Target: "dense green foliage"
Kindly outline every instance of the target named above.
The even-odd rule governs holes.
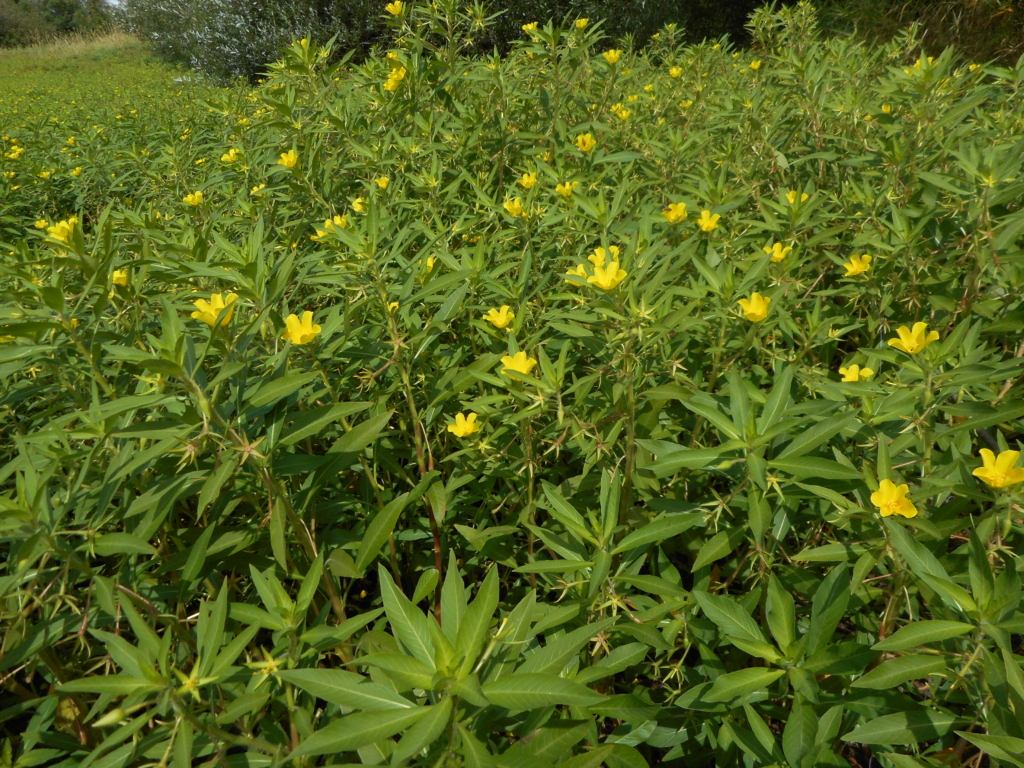
[[[53,37],[70,33],[91,33],[110,25],[110,12],[105,0],[0,0],[0,47],[25,46],[35,44]]]
[[[258,90],[215,91],[127,82],[121,92],[0,89],[2,292],[0,296],[0,442],[2,757],[20,766],[246,766],[378,764],[429,766],[847,766],[1024,766],[1021,468],[1012,469],[1024,426],[1023,69],[957,66],[950,51],[930,61],[910,34],[876,49],[845,39],[819,40],[810,6],[754,15],[751,53],[717,43],[681,45],[678,29],[664,28],[646,52],[614,54],[595,23],[536,27],[504,59],[468,57],[482,20],[441,0],[392,8],[393,49],[356,67],[305,41],[294,43]],[[920,322],[937,335],[894,347],[897,329]],[[1003,454],[985,470],[980,448]]]
[[[922,45],[930,52],[937,53],[950,46],[954,47],[960,56],[975,61],[997,61],[1011,66],[1024,52],[1024,16],[1012,0],[828,0],[823,9],[823,22],[833,30],[854,32],[862,38],[873,42],[890,39],[911,24],[920,25]]]
[[[389,44],[393,31],[380,16],[385,0],[277,0],[269,4],[252,0],[124,0],[120,15],[133,33],[150,42],[156,52],[167,60],[189,66],[220,78],[242,77],[255,82],[282,49],[300,36],[316,44],[332,43],[336,55],[350,52],[360,61],[376,46]],[[574,19],[581,16],[603,21],[605,33],[616,39],[646,43],[664,24],[677,24],[684,42],[696,42],[729,34],[734,41],[746,39],[745,21],[758,3],[754,0],[577,0],[491,0],[475,4],[474,17],[489,20],[467,32],[468,50],[486,55],[495,50],[506,54],[521,36],[521,25],[540,19]]]

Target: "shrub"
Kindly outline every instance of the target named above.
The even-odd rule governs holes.
[[[646,51],[620,51],[589,24],[530,28],[506,58],[462,55],[482,32],[479,11],[440,1],[391,7],[395,45],[355,66],[308,42],[293,43],[259,89],[181,91],[180,104],[130,110],[17,91],[5,97],[0,328],[2,525],[3,722],[13,762],[106,765],[646,766],[941,766],[944,762],[1016,766],[1024,743],[1021,584],[1024,405],[1022,68],[957,66],[951,51],[929,60],[908,35],[882,47],[820,37],[809,5],[753,17],[754,52],[711,42],[688,47],[667,27]]]
[[[285,45],[303,36],[320,45],[332,39],[338,55],[352,51],[358,61],[375,45],[387,43],[388,29],[381,21],[382,0],[287,0],[281,3],[261,3],[254,0],[217,0],[211,3],[194,0],[124,0],[123,15],[129,28],[150,42],[162,56],[218,77],[242,76],[254,82]],[[534,20],[584,16],[603,23],[605,32],[615,39],[644,45],[658,29],[670,23],[678,26],[681,40],[693,42],[730,35],[734,41],[746,40],[745,23],[757,0],[735,0],[723,4],[709,0],[681,3],[664,0],[515,0],[496,0],[481,4],[476,14],[491,21],[474,29],[464,42],[467,48],[486,55],[495,48],[504,55],[521,35],[521,26]]]
[[[7,47],[28,45],[37,42],[53,32],[53,28],[42,17],[34,7],[25,2],[16,2],[16,0],[0,0],[0,47]]]
[[[889,0],[860,0],[850,2],[844,1],[824,4],[825,18],[830,29],[854,31],[865,39],[878,42],[888,40],[912,24],[920,25],[920,38],[929,53],[936,53],[953,46],[964,60],[979,62],[994,60],[1011,66],[1024,52],[1024,18],[1014,4],[1005,0],[902,0],[896,3]]]
[[[340,50],[349,49],[361,51],[382,39],[383,26],[379,19],[380,4],[369,0],[355,0],[343,2],[320,2],[316,0],[288,0],[272,3],[247,0],[125,0],[122,16],[127,27],[153,45],[155,51],[167,60],[185,64],[204,73],[223,79],[239,76],[254,83],[286,46],[296,39],[307,38],[320,45],[334,39]]]

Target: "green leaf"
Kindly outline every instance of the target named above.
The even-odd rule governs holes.
[[[810,753],[815,746],[818,724],[818,719],[812,707],[799,703],[799,698],[791,710],[783,732],[782,747],[787,760],[791,766],[800,766],[804,757]]]
[[[763,435],[780,420],[791,400],[791,392],[793,376],[793,366],[783,364],[782,368],[777,375],[771,392],[766,401],[756,425],[758,435]]]
[[[718,532],[703,544],[692,567],[694,571],[728,555],[736,548],[743,536],[744,528],[737,527]]]
[[[526,574],[533,573],[566,573],[572,571],[577,571],[594,566],[594,561],[560,560],[541,560],[516,567],[513,572]]]
[[[706,593],[695,590],[692,594],[707,617],[719,627],[727,637],[755,643],[766,643],[766,639],[760,627],[744,609],[728,597]]]
[[[395,735],[430,714],[432,707],[418,707],[410,709],[355,713],[332,721],[324,728],[305,739],[298,748],[289,754],[293,758],[305,755],[333,755],[343,752],[352,751]]]
[[[548,674],[517,674],[505,678],[484,684],[482,689],[487,698],[496,705],[514,711],[520,711],[558,705],[573,706],[586,706],[599,703],[607,698],[576,682]]]
[[[694,513],[686,513],[665,516],[657,519],[638,529],[633,531],[623,538],[615,548],[611,550],[611,554],[617,554],[676,536],[697,525],[705,519],[704,514]]]
[[[855,411],[842,416],[829,416],[809,429],[799,432],[797,437],[788,444],[776,458],[776,461],[786,458],[792,459],[810,452],[837,434],[854,425],[859,418],[859,413]]]
[[[329,453],[335,454],[342,453],[357,453],[362,451],[374,441],[387,424],[395,411],[391,410],[371,418],[354,427],[338,439],[329,449]]]
[[[301,411],[295,414],[293,422],[278,441],[280,445],[291,446],[306,438],[316,436],[328,425],[343,418],[370,408],[371,403],[354,402],[352,403],[340,403]],[[361,424],[340,438],[338,442],[350,438],[356,445],[365,435],[361,433],[353,435],[358,429],[368,433],[372,432],[361,446],[351,448],[343,452],[354,452],[360,450],[371,442],[387,422],[387,418],[379,416]],[[339,453],[336,442],[330,452]],[[373,427],[380,421],[380,426],[373,432]],[[372,423],[371,429],[366,429],[367,425]]]
[[[255,409],[268,405],[289,395],[319,376],[318,372],[295,373],[291,374],[264,383],[248,397],[248,404]]]
[[[410,494],[406,493],[395,498],[376,514],[364,533],[355,561],[355,567],[359,573],[364,573],[367,567],[378,555],[381,549],[392,533],[400,515],[406,505]]]
[[[346,620],[337,626],[321,625],[313,627],[300,636],[300,640],[311,645],[316,645],[328,641],[338,644],[342,643],[358,631],[384,613],[383,609],[377,609],[355,616]]]
[[[517,674],[536,673],[555,675],[559,674],[572,658],[593,638],[616,622],[614,617],[583,626],[547,643],[547,645],[531,653],[517,670]]]
[[[1024,768],[1024,739],[1005,735],[996,735],[957,731],[957,734],[996,759],[1007,762],[1020,768]]]
[[[884,690],[896,687],[908,681],[921,679],[946,669],[945,658],[941,656],[923,655],[909,655],[888,660],[853,682],[851,687]]]
[[[391,689],[360,675],[336,669],[296,669],[279,671],[278,677],[326,701],[352,709],[368,711],[378,711],[413,708],[415,705]]]
[[[356,663],[374,666],[384,671],[386,676],[404,685],[400,690],[407,690],[411,688],[421,688],[428,691],[433,688],[435,671],[433,665],[429,665],[405,653],[372,653],[357,657]]]
[[[466,674],[473,669],[482,648],[489,626],[494,619],[499,597],[499,589],[497,568],[493,565],[488,572],[475,598],[466,609],[459,626],[455,645],[456,657],[463,657],[462,673]]]
[[[712,464],[724,451],[720,448],[713,448],[709,449],[697,449],[693,450],[687,449],[663,453],[651,451],[660,458],[644,467],[645,471],[650,471],[657,477],[661,478],[670,476],[682,469],[703,469]],[[645,442],[637,440],[638,444]]]
[[[949,582],[949,577],[945,569],[934,555],[911,535],[911,534],[904,526],[890,518],[883,518],[883,522],[889,531],[893,545],[906,561],[912,572],[919,576],[924,575],[934,576]]]
[[[144,679],[123,675],[107,675],[82,678],[58,684],[58,690],[68,693],[94,693],[103,695],[116,696],[147,692],[155,692],[162,689],[163,685]]]
[[[720,410],[717,401],[708,393],[699,393],[689,398],[681,401],[684,406],[698,415],[702,416],[724,434],[733,439],[737,439],[741,437],[731,419]],[[696,265],[698,260],[693,260]]]
[[[613,578],[617,582],[627,584],[648,593],[659,596],[684,597],[688,594],[686,590],[679,586],[658,577],[646,575],[638,576],[617,576]]]
[[[796,640],[795,611],[795,602],[792,596],[783,586],[775,574],[771,574],[768,590],[767,615],[769,629],[781,649],[785,652]]]
[[[844,562],[834,568],[822,582],[813,596],[811,620],[807,635],[809,639],[808,652],[811,654],[823,648],[830,642],[832,635],[845,613],[850,597],[850,586],[849,565]]]
[[[199,495],[197,513],[201,516],[208,506],[220,495],[222,487],[237,467],[237,459],[228,451],[224,451],[218,456],[222,460],[220,465],[209,477],[204,483]]]
[[[450,719],[454,701],[449,697],[445,697],[436,705],[427,708],[427,714],[414,723],[403,736],[392,756],[392,765],[400,764],[436,740],[444,730]]]
[[[842,737],[844,741],[866,744],[883,745],[911,745],[921,742],[937,740],[966,721],[951,714],[928,709],[922,709],[885,715],[860,725]]]
[[[747,696],[756,691],[763,690],[785,674],[785,670],[761,668],[749,668],[730,673],[723,674],[716,678],[709,692],[703,697],[706,702],[728,702],[734,699]]]
[[[137,554],[142,555],[155,555],[158,551],[144,540],[131,533],[120,532],[101,535],[92,540],[92,545],[97,555],[102,556],[122,555],[126,554],[131,555]]]
[[[413,657],[432,669],[434,664],[434,645],[427,625],[428,619],[397,587],[384,567],[380,565],[378,572],[382,598],[386,614],[396,637],[399,641]]]
[[[648,646],[642,643],[627,643],[627,644],[615,647],[609,654],[601,658],[597,663],[579,670],[574,679],[583,684],[587,684],[624,670],[642,661],[648,653]]]
[[[974,626],[962,622],[939,620],[929,620],[910,623],[901,628],[891,636],[879,642],[872,646],[874,650],[898,651],[959,636],[972,631]]]
[[[775,459],[768,462],[770,467],[780,470],[797,478],[816,477],[831,480],[863,480],[863,474],[857,470],[828,459],[813,457],[799,456],[794,457]]]

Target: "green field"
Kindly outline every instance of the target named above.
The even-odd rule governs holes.
[[[388,5],[395,44],[359,63],[297,40],[257,86],[220,87],[154,61],[129,37],[0,53],[0,669],[0,766],[267,766],[374,765],[485,768],[696,766],[1024,766],[1024,614],[1021,603],[1024,277],[1024,70],[922,55],[912,32],[882,47],[820,36],[810,5],[754,15],[750,49],[712,40],[690,47],[671,26],[639,52],[604,38],[597,20],[530,26],[507,58],[464,56],[484,20],[452,0]]]

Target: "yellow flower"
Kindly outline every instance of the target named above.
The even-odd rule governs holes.
[[[277,164],[290,169],[293,168],[298,164],[299,158],[297,152],[293,149],[280,154],[280,158]]]
[[[77,177],[81,176],[83,169],[82,167],[77,167],[70,171],[70,175]]]
[[[588,279],[588,275],[584,266],[580,263],[576,268],[568,270],[565,282],[575,285],[581,284],[578,281],[569,279],[569,276],[575,276],[580,278],[584,281]]]
[[[923,322],[916,322],[911,330],[904,325],[897,329],[898,338],[888,340],[888,344],[893,347],[909,354],[916,354],[922,351],[931,343],[939,338],[938,331],[927,332],[927,324]]]
[[[203,200],[203,191],[197,191],[186,195],[183,199],[184,203],[194,206],[198,206],[202,204]]]
[[[314,339],[322,330],[320,325],[315,325],[312,323],[313,313],[309,311],[303,313],[301,320],[295,313],[289,315],[285,320],[286,330],[282,335],[282,339],[290,342],[295,345],[303,345],[308,343]]]
[[[347,228],[347,216],[341,215],[336,215],[332,218],[326,219],[324,223],[324,229],[316,229],[316,234],[309,238],[317,242],[329,234],[341,229]]]
[[[596,145],[596,141],[590,133],[578,135],[575,142],[576,145],[579,150],[585,153],[589,153]]]
[[[38,219],[34,225],[36,229],[42,230],[48,228],[50,225],[48,221],[44,219]]]
[[[511,216],[515,217],[526,216],[522,204],[522,198],[517,197],[513,200],[506,201],[503,206],[504,208]]]
[[[870,268],[870,263],[873,258],[869,255],[852,255],[849,262],[842,264],[847,269],[845,277],[852,277],[867,272]]]
[[[386,12],[394,16],[398,16],[402,14],[404,5],[402,0],[395,0],[389,3],[385,7]]]
[[[251,188],[250,195],[254,196],[261,194],[266,187],[266,184],[262,183]]]
[[[578,181],[568,181],[556,185],[556,192],[564,198],[569,198],[573,196],[574,191],[579,185]]]
[[[407,73],[406,67],[399,67],[393,68],[384,85],[384,90],[391,92],[397,91],[405,77]]]
[[[239,152],[237,148],[231,147],[229,151],[223,154],[220,159],[222,162],[229,163],[233,163],[237,161],[239,157]]]
[[[755,60],[750,63],[749,66],[750,69],[755,71],[759,69],[761,65],[762,61],[760,60]]]
[[[907,518],[913,518],[918,514],[918,510],[906,496],[909,489],[905,483],[897,486],[890,480],[885,479],[880,481],[879,490],[871,494],[871,502],[879,509],[881,516],[886,517],[897,514]]]
[[[390,178],[386,176],[382,176],[375,179],[375,182],[381,190],[386,190],[390,182]]]
[[[617,104],[612,107],[610,111],[622,120],[627,121],[631,114],[631,110],[624,108],[622,104]]]
[[[587,259],[596,267],[602,267],[605,265],[609,252],[613,261],[618,261],[620,253],[620,249],[616,246],[609,246],[607,251],[602,247],[597,247],[592,254]]]
[[[882,111],[886,114],[890,114],[892,113],[892,109],[891,105],[887,104],[883,104],[881,107]]]
[[[599,265],[595,266],[593,275],[587,278],[587,282],[604,291],[609,291],[613,289],[623,280],[627,277],[627,273],[621,269],[617,260],[613,260],[606,267]]]
[[[533,22],[522,25],[522,30],[527,33],[531,35],[537,31],[538,27],[538,22]]]
[[[702,212],[700,217],[697,222],[701,229],[705,232],[710,232],[714,230],[718,227],[718,221],[721,219],[720,214],[711,214],[710,210],[704,209]]]
[[[689,107],[693,105],[693,100],[691,100],[687,99],[680,102],[679,106],[684,109],[688,109]]]
[[[528,190],[534,187],[537,182],[537,172],[532,173],[525,173],[518,179],[518,183],[524,188]]]
[[[771,262],[776,263],[781,262],[792,249],[792,247],[785,247],[780,243],[776,243],[765,247],[763,249],[766,254],[771,254]]]
[[[757,292],[753,292],[749,299],[739,299],[738,302],[746,318],[753,322],[758,322],[762,321],[767,317],[769,306],[772,300],[763,296]]]
[[[839,367],[839,373],[841,374],[843,382],[857,382],[861,380],[866,380],[874,375],[874,371],[868,368],[861,368],[855,364],[848,367]]]
[[[467,417],[461,412],[455,415],[455,423],[447,425],[447,431],[454,434],[456,437],[463,438],[467,437],[479,431],[479,426],[476,422],[477,414],[471,412]]]
[[[365,199],[361,197],[352,201],[352,205],[353,209],[357,212],[363,212],[366,210]]]
[[[502,356],[501,361],[503,366],[501,372],[504,373],[511,371],[525,375],[529,375],[532,370],[537,364],[537,360],[530,357],[523,351],[519,351],[513,356]]]
[[[128,284],[128,269],[119,269],[114,271],[112,277],[112,281],[114,285],[127,286]]]
[[[214,328],[221,311],[226,311],[220,323],[224,327],[232,318],[238,296],[234,292],[223,295],[219,293],[211,294],[210,300],[200,299],[193,302],[197,310],[190,317],[201,321]]]
[[[670,223],[674,224],[683,220],[688,216],[686,203],[671,203],[664,209],[662,213]]]
[[[678,66],[674,66],[670,68],[669,73],[672,78],[679,78],[684,70]]]
[[[426,262],[427,272],[432,272],[433,268],[437,261],[437,257],[435,256],[428,257]]]
[[[791,205],[795,205],[797,203],[798,193],[797,191],[790,191],[786,193],[786,198]],[[806,201],[809,197],[808,193],[803,193],[799,195],[800,202]]]
[[[489,322],[497,328],[502,329],[506,328],[515,319],[515,314],[508,305],[504,305],[499,309],[491,309],[481,317]]]
[[[39,177],[43,179],[47,179],[52,175],[52,171],[43,171],[38,174]]]
[[[388,312],[396,312],[399,307],[399,302],[396,301],[388,303],[387,308]]]
[[[618,49],[610,49],[602,54],[604,58],[608,63],[614,65],[621,59],[622,51]]]
[[[49,237],[64,243],[68,243],[79,221],[77,217],[70,217],[66,220],[60,221],[53,225],[48,227],[47,230]]]
[[[1021,453],[1012,450],[1002,451],[997,458],[991,450],[983,448],[980,452],[984,466],[974,469],[972,474],[980,479],[988,486],[994,488],[1004,488],[1024,481],[1024,468],[1014,467]]]
[[[973,63],[968,66],[969,71],[973,72],[977,70],[981,65],[974,63]]]
[[[584,30],[588,26],[589,20],[588,18],[581,18],[576,20],[575,25],[576,29],[580,30]]]

